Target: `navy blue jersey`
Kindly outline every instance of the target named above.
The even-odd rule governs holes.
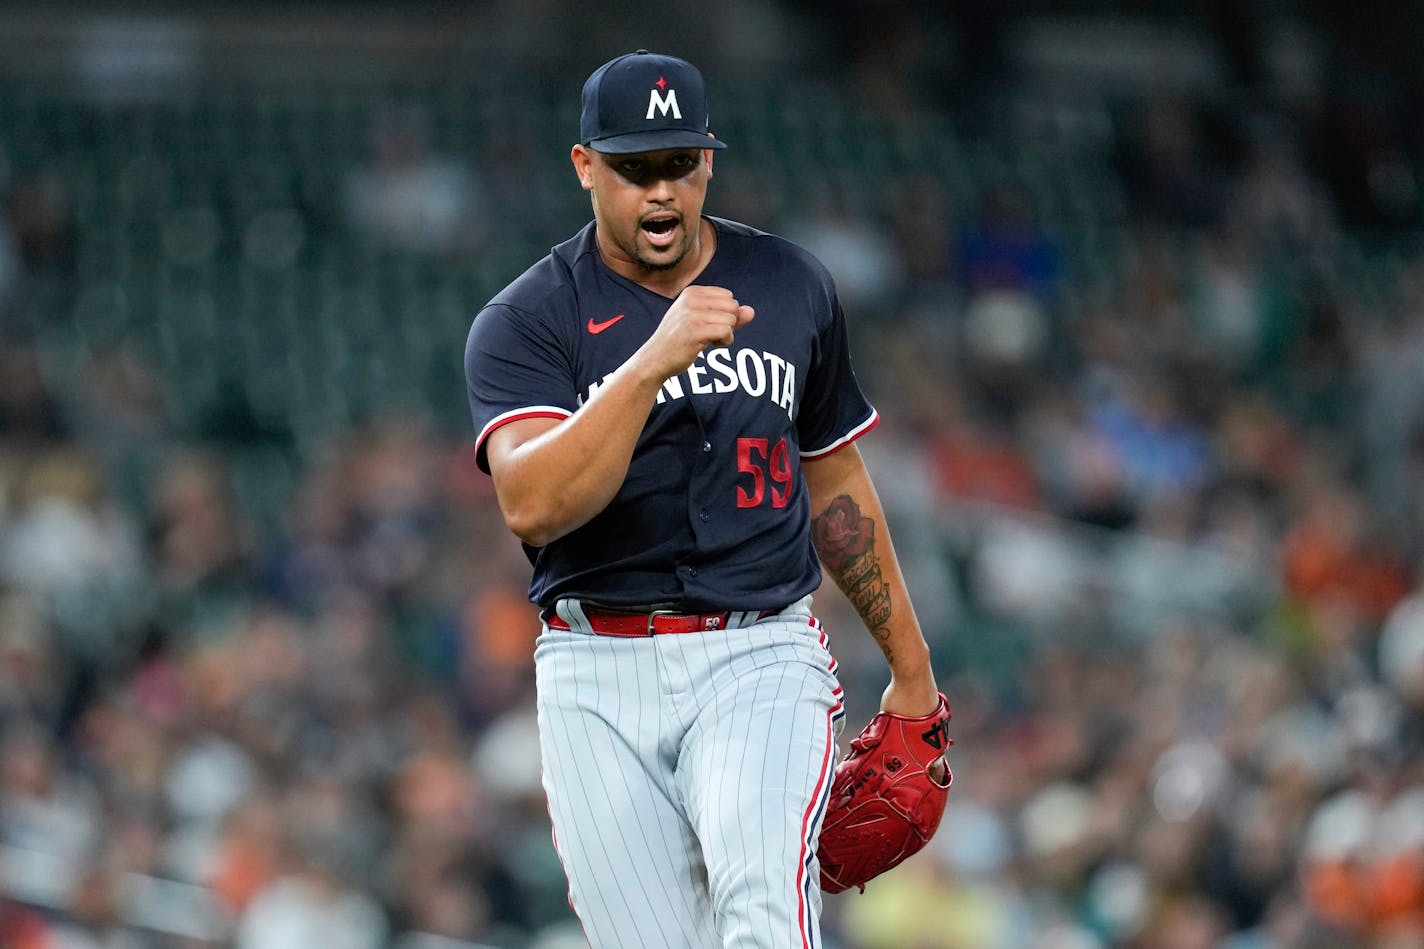
[[[814,257],[791,242],[734,222],[709,217],[718,234],[714,256],[694,283],[728,288],[740,303],[755,307],[756,318],[736,331],[734,346],[708,349],[688,369],[664,382],[637,444],[625,481],[608,506],[585,525],[540,548],[524,547],[534,567],[529,597],[543,607],[567,596],[614,607],[665,605],[691,611],[779,608],[815,590],[822,578],[809,533],[810,506],[799,460],[829,454],[872,428],[879,418],[860,390],[849,359],[845,322],[830,275]],[[486,440],[502,424],[530,417],[568,418],[650,336],[673,301],[617,274],[602,262],[591,223],[500,292],[475,318],[466,344],[466,371],[479,466],[487,473]]]

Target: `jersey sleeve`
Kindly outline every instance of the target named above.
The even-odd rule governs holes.
[[[468,396],[476,439],[476,463],[483,472],[489,472],[486,448],[488,436],[504,424],[528,418],[568,418],[578,406],[570,357],[548,325],[519,310],[503,304],[492,304],[484,308],[473,321],[465,352],[465,369]]]
[[[798,416],[797,427],[801,458],[810,459],[825,456],[845,446],[875,426],[879,420],[878,414],[862,392],[852,366],[845,316],[833,291],[830,295],[830,318],[819,336],[806,382],[801,411]]]

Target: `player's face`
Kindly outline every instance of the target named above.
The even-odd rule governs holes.
[[[646,272],[673,270],[689,256],[699,240],[701,214],[711,173],[711,149],[674,149],[623,155],[605,155],[576,146],[575,163],[582,184],[591,195],[601,251],[615,260],[632,264]]]

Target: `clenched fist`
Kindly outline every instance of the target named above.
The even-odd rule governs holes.
[[[736,330],[754,318],[753,307],[740,304],[729,290],[720,287],[692,285],[684,289],[665,313],[658,327],[638,353],[655,372],[665,379],[687,369],[701,352],[709,346],[724,347],[732,344]]]

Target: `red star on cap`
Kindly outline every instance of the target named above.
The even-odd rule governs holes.
[[[661,89],[665,89],[668,84],[664,77],[660,75],[659,78],[655,84]]]

